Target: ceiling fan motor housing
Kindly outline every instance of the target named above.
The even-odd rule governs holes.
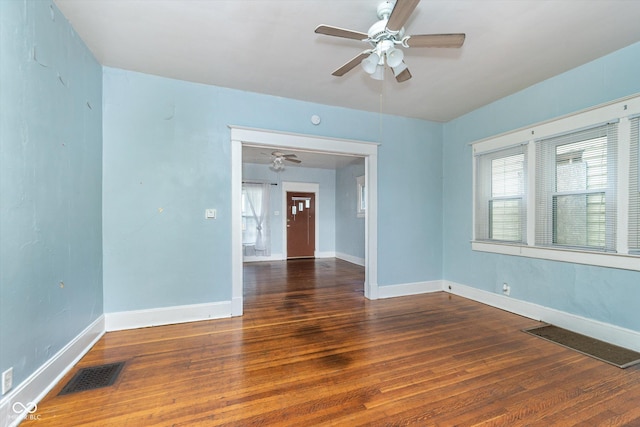
[[[377,13],[379,20],[370,27],[367,34],[368,40],[373,48],[371,56],[363,61],[371,62],[368,64],[364,64],[365,70],[369,69],[368,73],[371,74],[375,71],[374,64],[381,65],[385,65],[385,57],[387,60],[395,55],[395,62],[402,62],[403,53],[393,47],[397,44],[403,44],[404,26],[398,32],[392,32],[387,29],[388,20],[395,5],[395,1],[384,1],[378,6]],[[393,66],[399,65],[395,63],[388,65]]]
[[[392,33],[387,30],[387,25],[388,19],[383,19],[376,22],[369,28],[368,33],[369,41],[374,44],[378,41],[386,39],[391,40],[395,42],[400,42],[404,34],[404,27],[400,29],[396,34]]]

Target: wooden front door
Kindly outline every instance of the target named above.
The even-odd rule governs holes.
[[[287,192],[287,258],[306,258],[315,256],[315,193]]]

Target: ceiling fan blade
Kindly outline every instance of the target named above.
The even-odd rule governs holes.
[[[457,34],[439,34],[417,35],[409,36],[405,43],[410,47],[419,47],[442,48],[460,48],[464,43],[466,35],[462,32]]]
[[[420,1],[421,0],[397,0],[392,12],[387,23],[387,29],[392,32],[396,32],[400,31]]]
[[[298,157],[294,154],[283,154],[283,157],[288,158],[295,158]]]
[[[395,76],[397,82],[400,83],[404,82],[412,78],[412,76],[408,68],[405,68],[405,69]]]
[[[342,76],[354,68],[361,63],[364,58],[368,57],[371,51],[364,51],[358,55],[333,72],[332,75],[337,76]]]
[[[315,29],[315,33],[344,38],[359,40],[364,40],[368,38],[368,34],[351,30],[332,26],[324,25],[320,25]]]
[[[284,160],[287,161],[295,163],[301,163],[301,160],[296,159],[292,158],[289,158],[285,157]]]

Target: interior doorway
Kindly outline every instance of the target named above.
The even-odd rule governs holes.
[[[243,271],[241,211],[242,165],[242,145],[257,147],[275,147],[287,150],[296,150],[308,152],[355,156],[364,158],[365,166],[366,204],[367,208],[365,218],[365,269],[364,296],[370,299],[378,299],[377,266],[377,162],[378,143],[270,131],[231,126],[231,238],[232,277],[231,316],[240,316],[243,312]],[[320,204],[316,196],[316,210]]]
[[[287,247],[287,259],[304,258],[315,258],[315,241],[316,237],[315,220],[315,193],[291,192],[286,192],[286,199],[287,206],[286,223]]]

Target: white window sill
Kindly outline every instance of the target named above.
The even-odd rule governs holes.
[[[540,247],[517,244],[500,243],[496,242],[472,241],[472,250],[477,251],[541,259],[614,268],[629,270],[640,271],[640,257],[632,255],[596,252],[582,250],[559,248]]]

